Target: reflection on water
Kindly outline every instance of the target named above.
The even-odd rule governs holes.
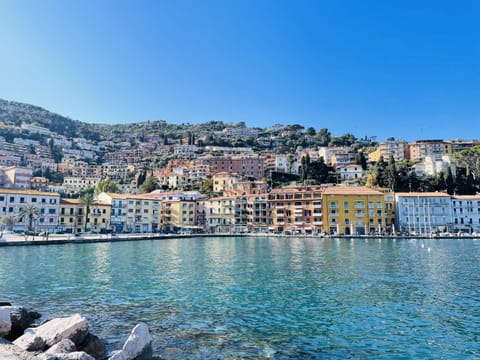
[[[158,241],[0,248],[0,300],[9,300],[38,310],[48,317],[79,312],[87,316],[95,332],[108,341],[109,349],[119,348],[135,324],[141,321],[148,323],[154,336],[154,349],[165,359],[273,358],[278,359],[303,358],[475,358],[480,356],[480,299],[478,292],[480,281],[480,241],[470,239],[452,240],[436,240],[273,238],[231,238],[174,239]]]

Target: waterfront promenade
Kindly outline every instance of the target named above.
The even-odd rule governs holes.
[[[474,234],[422,235],[339,235],[317,234],[294,234],[250,233],[234,234],[236,233],[215,233],[193,234],[171,234],[149,233],[119,234],[84,234],[80,235],[64,234],[51,234],[47,237],[44,235],[28,236],[11,232],[2,232],[0,239],[0,247],[5,246],[51,245],[78,243],[76,244],[89,243],[118,242],[140,240],[162,240],[180,238],[219,237],[273,237],[296,238],[333,238],[356,239],[374,238],[377,239],[441,239],[480,238],[480,234]]]

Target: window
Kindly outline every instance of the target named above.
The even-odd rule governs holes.
[[[20,197],[20,203],[25,203],[25,198],[24,197]]]
[[[5,197],[4,196],[0,196],[0,201],[5,201]]]

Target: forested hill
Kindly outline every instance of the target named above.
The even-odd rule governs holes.
[[[0,99],[0,121],[8,125],[22,126],[22,124],[28,124],[37,125],[48,129],[53,132],[69,137],[83,136],[89,138],[94,134],[98,132],[103,125],[91,124],[85,123],[77,120],[73,120],[67,117],[54,113],[40,107],[28,104]]]
[[[211,121],[201,124],[182,124],[180,125],[170,124],[163,120],[157,120],[115,125],[105,124],[93,124],[71,119],[66,117],[34,105],[0,99],[0,122],[6,125],[14,125],[19,127],[23,124],[27,124],[36,125],[47,128],[51,131],[64,136],[68,138],[81,137],[91,140],[109,140],[114,137],[140,132],[157,131],[168,134],[174,137],[184,133],[186,131],[197,134],[204,134],[213,131],[219,131],[229,126],[221,121]]]

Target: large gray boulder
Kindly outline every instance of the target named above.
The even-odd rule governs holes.
[[[51,347],[44,353],[47,354],[61,354],[66,353],[75,352],[77,349],[73,341],[69,339],[64,339],[62,340]]]
[[[76,351],[76,347],[73,341],[69,339],[64,339],[51,347],[44,353],[38,356],[40,360],[94,360],[95,358],[88,354],[82,351]]]
[[[0,306],[0,337],[4,337],[9,340],[13,340],[17,338],[22,335],[27,328],[33,324],[33,319],[30,314],[25,308],[12,306]]]
[[[39,355],[38,359],[41,360],[95,360],[95,358],[89,355],[84,352],[80,352],[76,351],[77,352],[50,354],[45,353],[40,355]]]
[[[0,337],[4,337],[9,336],[12,325],[11,318],[10,314],[11,314],[14,308],[15,307],[9,306],[1,306],[0,309]]]
[[[149,332],[148,325],[141,323],[135,326],[127,340],[120,351],[113,353],[109,360],[152,360],[152,338]]]
[[[39,360],[36,356],[21,349],[14,345],[10,342],[4,339],[0,338],[0,359],[3,360]]]
[[[106,352],[106,347],[104,341],[99,338],[95,335],[89,333],[86,337],[82,344],[78,347],[78,350],[81,351],[85,352],[93,357],[98,359],[103,358]]]
[[[84,340],[88,333],[89,326],[87,320],[79,314],[75,314],[69,317],[52,319],[36,328],[30,328],[25,331],[24,335],[14,341],[14,344],[27,351],[42,351],[54,345],[64,339],[69,339],[73,341],[76,346],[80,345]]]

